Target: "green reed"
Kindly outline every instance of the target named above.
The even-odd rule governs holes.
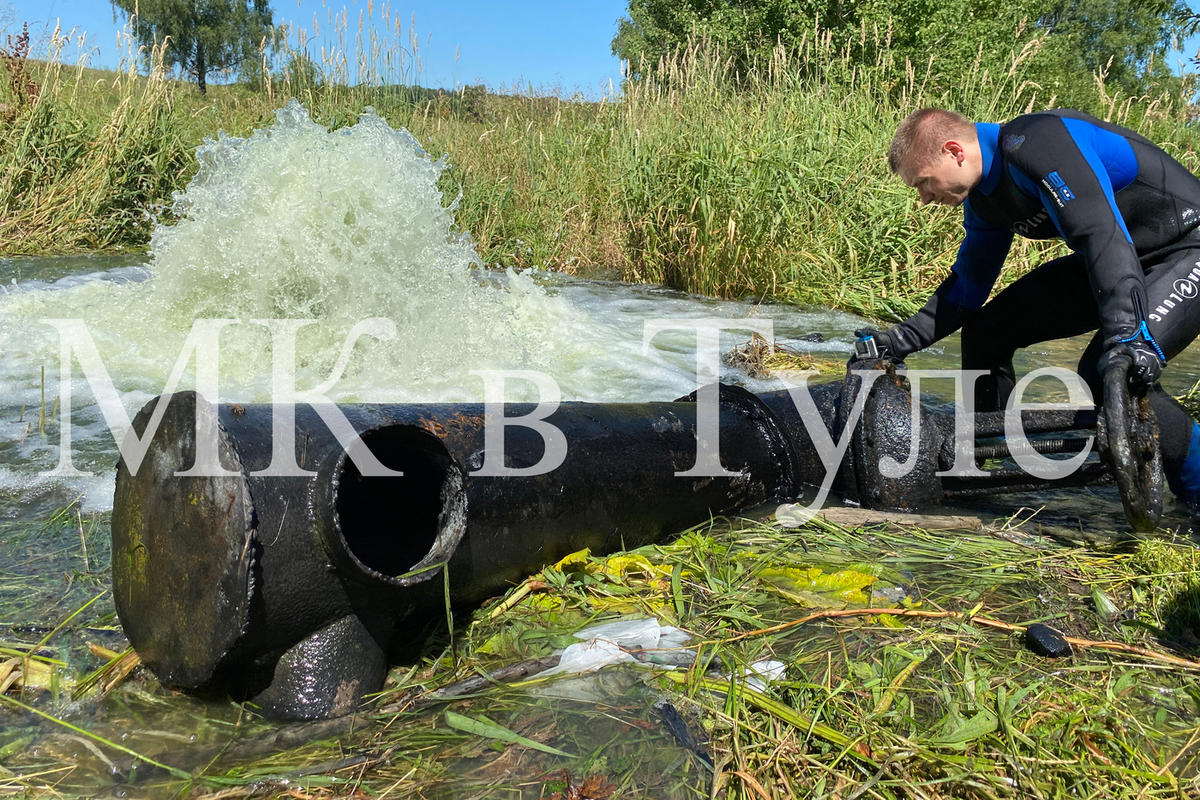
[[[884,318],[907,313],[935,286],[954,257],[959,221],[953,210],[923,208],[885,165],[890,132],[904,115],[923,105],[943,103],[978,119],[1000,119],[1055,103],[1025,73],[1034,45],[1013,52],[1006,70],[989,70],[980,59],[963,74],[943,75],[935,58],[923,66],[896,61],[884,34],[864,29],[854,46],[839,48],[820,31],[738,72],[729,56],[704,39],[691,42],[650,74],[597,103],[525,91],[500,96],[472,86],[453,91],[421,90],[418,39],[404,21],[382,7],[374,18],[326,14],[337,46],[318,48],[315,32],[285,27],[243,84],[212,84],[208,96],[167,76],[155,52],[131,53],[127,63],[144,65],[143,71],[104,72],[61,63],[62,36],[48,62],[24,62],[41,95],[22,107],[0,81],[0,255],[142,247],[161,207],[195,172],[194,148],[220,131],[239,136],[271,122],[273,110],[295,95],[319,122],[334,126],[352,124],[369,105],[396,127],[407,127],[434,157],[447,154],[451,167],[442,178],[447,203],[462,194],[455,211],[488,265],[547,268],[652,283],[709,295],[763,297],[834,306]],[[1154,97],[1115,96],[1099,78],[1089,110],[1137,128],[1197,166],[1186,81],[1174,81]],[[1019,270],[1045,257],[1046,247],[1018,242],[1012,257]]]

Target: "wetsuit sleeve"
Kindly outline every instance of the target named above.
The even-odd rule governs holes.
[[[964,205],[964,237],[952,270],[960,277],[947,299],[968,310],[977,310],[984,304],[1001,271],[1011,245],[1012,232],[1007,229],[990,224],[975,213],[968,200]]]
[[[1012,234],[1006,229],[990,225],[973,212],[968,202],[964,210],[964,236],[954,265],[949,275],[939,286],[923,307],[910,317],[892,328],[890,332],[898,355],[903,356],[925,348],[956,331],[962,326],[968,313],[982,307],[998,277],[1011,244]]]
[[[1145,302],[1144,276],[1131,238],[1115,201],[1112,181],[1103,162],[1089,140],[1086,125],[1069,127],[1060,117],[1034,116],[1019,126],[1019,136],[1005,137],[1018,145],[1005,148],[1005,157],[1016,172],[1013,177],[1026,193],[1035,192],[1069,247],[1084,257],[1094,298],[1098,306],[1103,339],[1107,348],[1134,336],[1143,329]]]
[[[949,299],[954,293],[960,281],[959,274],[952,271],[939,286],[921,309],[904,321],[895,325],[888,331],[896,356],[901,358],[925,348],[959,329],[965,320],[967,309]]]

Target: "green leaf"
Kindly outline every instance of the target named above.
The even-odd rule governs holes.
[[[938,736],[931,740],[930,744],[935,746],[948,747],[955,749],[963,749],[967,743],[992,733],[997,729],[999,721],[995,713],[985,708],[972,717],[965,719],[952,714]]]
[[[685,604],[681,586],[682,568],[682,562],[677,562],[674,567],[671,574],[671,591],[677,619],[683,621],[685,614]]]
[[[877,580],[875,576],[847,568],[829,574],[817,567],[779,567],[762,570],[759,574],[760,580],[769,588],[795,603],[806,606],[841,608],[850,605],[866,606],[871,598],[865,590]]]
[[[1093,604],[1098,614],[1105,619],[1110,619],[1116,616],[1120,613],[1119,609],[1106,593],[1098,587],[1093,586],[1091,591]]]
[[[476,718],[472,718],[450,711],[445,711],[445,718],[448,725],[453,728],[472,734],[491,739],[519,744],[529,748],[555,755],[571,758],[576,758],[577,756],[520,735],[482,716]]]

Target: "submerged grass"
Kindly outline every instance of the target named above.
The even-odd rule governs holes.
[[[140,671],[101,700],[28,693],[21,701],[74,730],[52,731],[10,702],[0,749],[6,785],[32,794],[89,795],[126,782],[135,794],[222,798],[263,796],[478,797],[878,797],[1188,797],[1200,792],[1200,604],[1200,558],[1191,544],[1160,538],[1086,546],[1044,536],[1032,524],[1001,520],[980,530],[936,534],[913,528],[848,529],[818,518],[797,530],[766,521],[717,519],[665,544],[605,557],[579,552],[531,577],[463,621],[453,637],[434,632],[420,661],[396,668],[371,707],[352,718],[286,726],[263,723],[249,708],[171,695]],[[581,676],[534,677],[579,629],[598,621],[650,616],[692,634],[684,648],[644,655],[677,668],[624,665]],[[1074,657],[1049,660],[1026,649],[1020,631],[1033,622],[1048,622],[1076,641]],[[757,685],[748,679],[767,658],[783,664],[783,674]],[[54,666],[67,677],[82,673],[79,663]],[[108,671],[116,672],[120,653],[109,652]]]

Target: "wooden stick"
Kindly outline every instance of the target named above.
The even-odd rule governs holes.
[[[1026,631],[1026,626],[974,615],[970,613],[954,611],[936,611],[896,608],[868,608],[864,609],[828,609],[813,613],[799,619],[778,625],[739,634],[723,641],[728,642],[781,631],[819,619],[873,615],[882,615],[936,619],[957,619],[981,626],[1019,633]],[[1063,638],[1076,647],[1100,649],[1129,653],[1187,669],[1200,670],[1199,662],[1115,641],[1099,641],[1067,636]]]

